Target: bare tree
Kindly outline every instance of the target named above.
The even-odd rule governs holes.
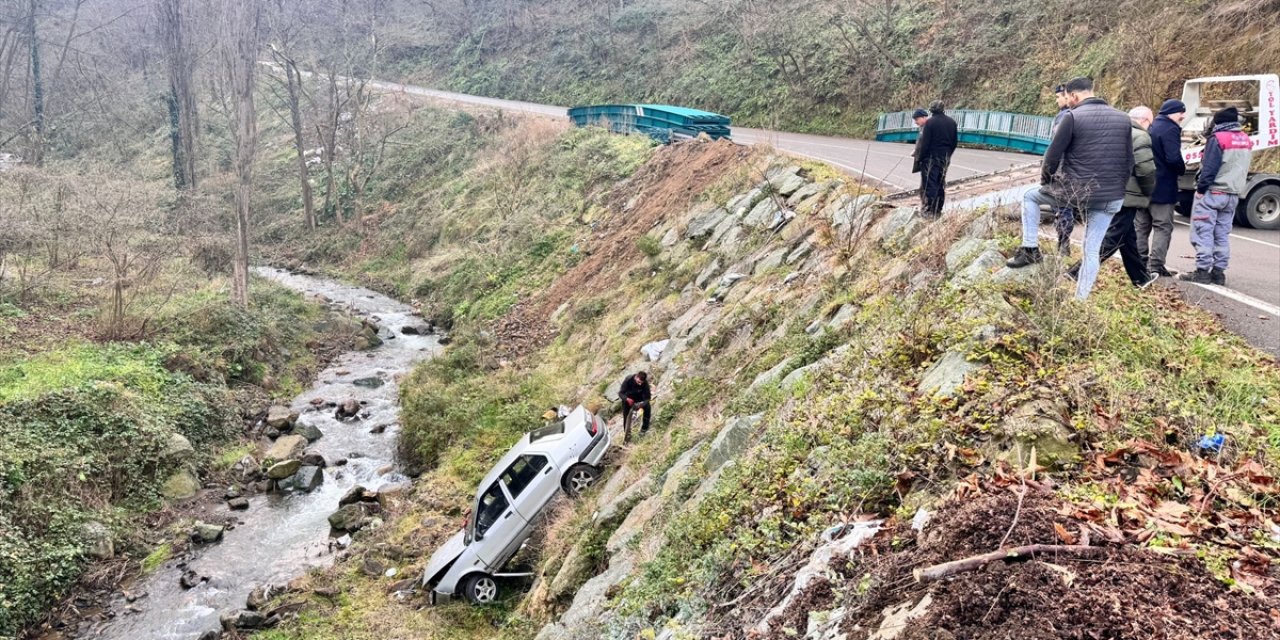
[[[29,43],[30,71],[32,86],[32,136],[30,162],[36,166],[42,166],[44,158],[45,118],[44,85],[40,53],[40,41],[37,29],[37,16],[40,10],[39,0],[30,0],[28,7],[27,24],[27,35]]]
[[[257,140],[256,113],[254,97],[255,70],[258,65],[260,13],[260,3],[255,0],[224,0],[222,25],[226,31],[222,38],[221,57],[232,99],[233,128],[235,147],[234,169],[237,177],[235,192],[236,246],[233,265],[232,300],[242,307],[248,305],[249,230],[254,159],[256,154]]]
[[[281,81],[283,93],[277,92],[277,97],[284,104],[294,137],[295,154],[303,203],[305,221],[309,229],[316,230],[317,224],[314,208],[314,198],[307,165],[305,139],[306,128],[303,113],[303,101],[307,99],[303,75],[296,60],[280,47],[272,45],[271,50],[272,55],[284,77]]]
[[[194,189],[197,185],[196,160],[196,147],[198,128],[198,105],[192,88],[195,69],[195,57],[191,49],[190,17],[185,9],[184,0],[159,0],[158,13],[161,40],[166,57],[169,80],[169,89],[166,99],[170,123],[170,135],[172,147],[174,181],[178,189]]]

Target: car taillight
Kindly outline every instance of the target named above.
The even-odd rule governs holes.
[[[598,432],[598,418],[593,416],[591,420],[588,421],[587,425],[587,429],[591,436],[595,436]]]

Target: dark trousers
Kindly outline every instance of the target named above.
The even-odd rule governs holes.
[[[1060,207],[1055,210],[1054,226],[1057,234],[1058,246],[1068,243],[1074,230],[1077,219],[1077,212],[1072,208],[1064,207]]]
[[[648,431],[650,423],[650,405],[649,401],[642,401],[628,406],[624,399],[622,403],[624,435],[624,442],[630,439],[631,431],[632,410],[639,410],[642,414],[641,434]]]
[[[1108,228],[1100,249],[1100,262],[1104,261],[1118,253],[1120,254],[1126,273],[1135,286],[1140,286],[1146,283],[1149,277],[1146,265],[1137,247],[1137,237],[1134,221],[1140,209],[1132,207],[1124,207],[1114,216]],[[1071,269],[1073,277],[1079,270],[1079,264]]]
[[[936,217],[941,215],[945,200],[945,193],[946,175],[949,163],[948,158],[934,157],[922,159],[921,168],[921,190],[924,213]]]

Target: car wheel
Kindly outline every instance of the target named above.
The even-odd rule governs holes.
[[[1254,189],[1245,202],[1242,211],[1244,220],[1251,228],[1266,230],[1273,230],[1280,229],[1280,185],[1272,184],[1265,184]]]
[[[583,463],[572,466],[565,475],[562,483],[565,491],[570,497],[576,497],[593,485],[599,477],[600,472],[596,467]]]
[[[467,601],[473,604],[482,605],[493,604],[498,598],[498,588],[494,578],[486,574],[477,573],[467,576],[463,584],[463,594]]]

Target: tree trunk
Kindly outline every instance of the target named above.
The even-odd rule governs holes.
[[[313,195],[308,173],[305,155],[305,147],[304,126],[301,110],[302,78],[296,64],[293,60],[287,60],[284,65],[287,78],[288,97],[291,119],[295,140],[296,153],[305,219],[309,229],[314,230],[317,226],[314,208]]]
[[[41,66],[39,41],[37,31],[37,13],[39,9],[39,0],[31,0],[29,5],[28,28],[32,84],[33,123],[34,137],[32,143],[32,154],[31,163],[38,167],[43,165],[45,124],[45,113],[43,80]]]
[[[194,189],[197,185],[196,162],[196,140],[198,129],[198,110],[192,89],[194,70],[194,57],[190,51],[187,33],[187,21],[183,14],[182,0],[160,0],[159,17],[168,64],[170,91],[166,98],[170,115],[173,161],[173,171],[176,187],[180,189]]]
[[[257,141],[256,112],[254,101],[254,78],[258,57],[259,16],[260,10],[257,0],[228,0],[228,13],[224,23],[233,30],[230,38],[224,38],[224,56],[233,96],[233,110],[236,152],[234,165],[237,178],[235,193],[235,208],[237,241],[233,265],[232,297],[234,302],[243,307],[248,306],[249,231],[253,169]]]

